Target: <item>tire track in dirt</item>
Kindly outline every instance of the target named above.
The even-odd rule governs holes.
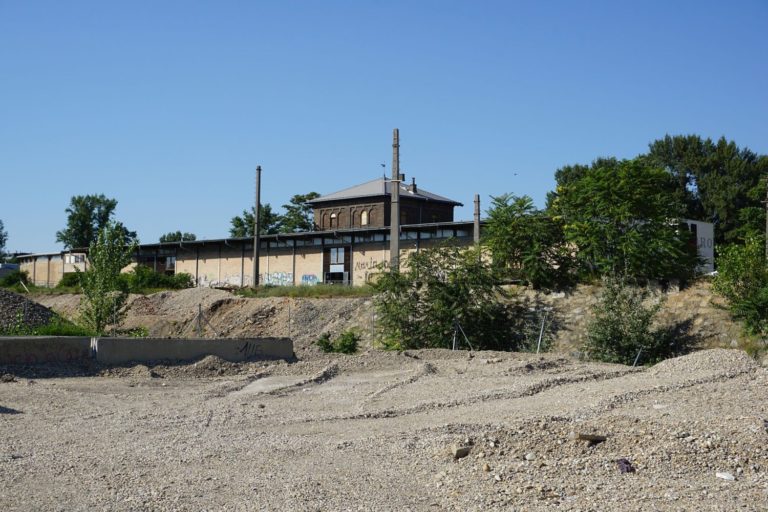
[[[326,422],[350,420],[363,420],[389,418],[394,418],[426,412],[432,410],[439,410],[473,405],[492,401],[505,400],[512,400],[532,396],[560,386],[582,382],[611,380],[622,377],[630,373],[635,373],[642,370],[629,369],[603,373],[594,372],[576,377],[561,377],[550,379],[545,379],[519,390],[494,392],[450,401],[437,401],[424,403],[411,407],[396,409],[385,409],[377,411],[348,415],[342,415],[282,422],[283,425],[296,424],[312,422]]]
[[[416,373],[409,378],[397,381],[386,386],[370,394],[368,398],[361,404],[361,408],[368,402],[374,401],[383,395],[401,387],[417,382],[421,378],[437,373],[436,367],[427,361],[426,363],[422,364]]]

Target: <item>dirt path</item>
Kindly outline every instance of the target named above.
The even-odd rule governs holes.
[[[165,369],[126,369],[112,377],[29,379],[0,383],[0,500],[5,510],[505,510],[765,510],[768,491],[768,373],[739,351],[707,350],[641,370],[615,365],[587,364],[552,355],[541,358],[515,353],[454,353],[438,350],[397,354],[372,351],[352,357],[319,357],[288,364],[242,366],[227,376],[203,377],[205,366],[164,373]],[[606,435],[607,441],[591,446],[568,438],[571,431]],[[469,456],[455,461],[449,452],[453,443],[472,446]],[[616,461],[625,457],[636,471],[622,475]],[[734,481],[718,478],[717,473],[730,473]]]

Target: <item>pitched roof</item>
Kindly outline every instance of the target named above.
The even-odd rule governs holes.
[[[391,193],[391,182],[387,179],[382,177],[364,183],[319,197],[307,202],[313,204],[331,201],[380,196],[389,196]],[[407,197],[419,200],[440,202],[452,204],[458,206],[463,206],[461,203],[439,195],[429,192],[418,186],[416,192],[409,191],[409,186],[404,183],[400,183],[400,191],[401,197]]]

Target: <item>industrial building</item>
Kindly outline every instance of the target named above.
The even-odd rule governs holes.
[[[393,135],[392,178],[382,177],[310,200],[316,229],[309,232],[260,235],[258,250],[254,250],[254,238],[238,238],[145,244],[138,246],[132,265],[142,264],[164,273],[189,273],[199,286],[224,287],[242,287],[256,284],[277,285],[312,285],[320,283],[359,285],[367,283],[374,274],[391,265],[397,265],[409,253],[450,240],[452,244],[465,245],[479,242],[481,233],[479,197],[475,195],[473,221],[454,222],[454,208],[462,203],[422,189],[412,177],[409,185],[399,171],[399,131],[395,129]],[[87,269],[86,251],[81,249],[56,253],[30,254],[19,257],[21,268],[36,286],[54,286],[68,273]],[[713,271],[713,224],[696,221],[686,221],[703,262],[699,270],[704,273]]]

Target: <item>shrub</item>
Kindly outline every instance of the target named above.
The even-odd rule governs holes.
[[[403,262],[401,271],[382,271],[378,280],[372,285],[377,294],[374,301],[378,319],[379,340],[385,348],[398,349],[425,348],[451,348],[457,325],[461,326],[473,349],[493,349],[508,350],[516,348],[514,324],[510,309],[500,299],[506,297],[493,270],[478,248],[442,246],[413,253]],[[465,346],[464,336],[458,337]]]
[[[622,279],[612,277],[603,279],[603,289],[597,304],[592,309],[594,316],[587,327],[587,339],[581,348],[589,358],[611,363],[632,364],[640,352],[640,361],[644,364],[652,364],[661,360],[684,353],[690,340],[679,326],[664,328],[654,327],[654,320],[663,303],[663,299],[653,299],[648,289],[631,286]]]
[[[764,338],[768,335],[768,271],[765,258],[765,248],[762,237],[751,237],[746,240],[744,245],[733,245],[725,247],[717,260],[718,270],[713,286],[714,291],[727,299],[731,314],[737,319],[743,322],[747,334]]]
[[[360,340],[360,335],[352,329],[341,333],[335,340],[331,341],[331,337],[329,333],[322,334],[316,343],[323,352],[330,353],[338,353],[351,354],[356,352],[358,348],[358,343]]]
[[[21,283],[28,284],[28,273],[24,271],[15,270],[0,279],[0,287],[12,287]]]
[[[56,286],[56,288],[71,288],[80,286],[80,275],[76,272],[74,273],[65,273],[60,281]]]
[[[179,289],[194,287],[194,279],[189,273],[181,273],[173,275],[168,275],[157,272],[145,265],[136,265],[130,272],[121,274],[119,278],[121,289],[126,292],[137,293],[141,293],[146,290],[159,289]]]

